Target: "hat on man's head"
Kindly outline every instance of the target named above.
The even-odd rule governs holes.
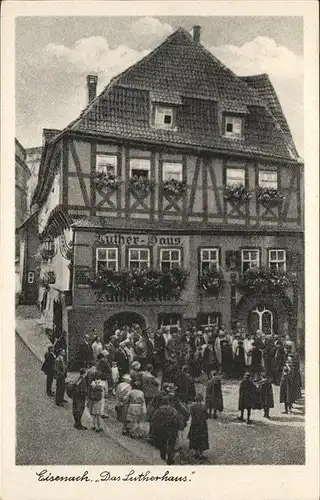
[[[122,376],[122,380],[126,382],[130,382],[131,380],[131,376],[129,374],[125,374]]]
[[[137,361],[134,361],[132,364],[132,369],[137,370],[139,370],[141,368],[141,364]]]

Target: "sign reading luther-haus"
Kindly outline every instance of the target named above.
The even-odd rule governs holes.
[[[170,246],[181,245],[182,242],[180,237],[173,236],[151,235],[124,235],[120,233],[116,233],[112,234],[97,234],[97,243],[103,244],[118,245],[149,245],[147,246],[153,245]]]

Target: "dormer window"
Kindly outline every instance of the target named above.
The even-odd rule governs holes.
[[[155,112],[154,123],[157,128],[167,129],[171,129],[174,128],[174,113],[173,108],[169,107],[164,107],[156,105],[155,108]]]
[[[227,115],[225,116],[224,131],[224,135],[225,137],[236,138],[242,138],[243,118],[237,116]]]

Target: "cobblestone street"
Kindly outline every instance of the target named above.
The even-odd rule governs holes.
[[[45,378],[40,369],[40,362],[17,336],[16,347],[17,351],[16,360],[17,365],[16,384],[17,424],[17,464],[24,464],[162,464],[158,452],[145,441],[132,440],[121,435],[121,425],[116,421],[114,408],[115,398],[108,399],[109,418],[104,421],[105,429],[103,435],[97,436],[90,431],[91,417],[86,409],[82,422],[90,428],[86,431],[80,432],[74,430],[70,399],[65,408],[57,408],[45,394]],[[218,420],[208,420],[210,448],[206,455],[208,459],[203,463],[220,465],[229,464],[284,464],[303,464],[305,459],[304,444],[304,404],[295,405],[291,415],[283,415],[279,402],[279,387],[273,386],[275,403],[275,407],[271,412],[271,420],[267,420],[262,417],[263,411],[252,411],[253,425],[249,426],[237,421],[238,381],[223,381],[224,409]],[[33,308],[19,308],[20,318],[17,318],[17,325],[20,329],[19,334],[34,350],[37,343],[39,358],[40,354],[39,346],[46,347],[49,342],[38,323],[37,314]],[[177,455],[178,463],[186,463],[188,426],[180,437],[181,452]],[[199,384],[197,390],[205,390]],[[145,423],[146,433],[149,425]]]

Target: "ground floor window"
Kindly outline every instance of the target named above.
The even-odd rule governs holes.
[[[260,263],[260,251],[257,249],[244,249],[241,251],[242,271],[243,273],[247,271],[249,269],[259,267]]]
[[[164,327],[170,327],[170,332],[173,333],[177,332],[177,331],[181,326],[181,316],[182,315],[173,313],[171,314],[159,314],[158,317],[158,326],[159,328]]]
[[[181,249],[161,249],[160,252],[160,262],[161,270],[163,271],[167,271],[173,268],[181,265]]]
[[[213,327],[214,326],[218,326],[219,328],[221,321],[221,313],[211,312],[213,313],[199,313],[197,316],[197,327],[199,328],[203,328],[209,326]]]
[[[96,251],[96,271],[99,271],[103,269],[110,269],[116,271],[118,270],[118,248],[97,248]]]
[[[140,270],[148,269],[150,266],[150,249],[146,248],[129,248],[129,269],[132,270],[137,270],[142,271]]]
[[[286,270],[286,251],[281,249],[273,249],[269,250],[269,260],[268,258],[269,263],[269,267],[270,269],[274,269],[284,271]]]

